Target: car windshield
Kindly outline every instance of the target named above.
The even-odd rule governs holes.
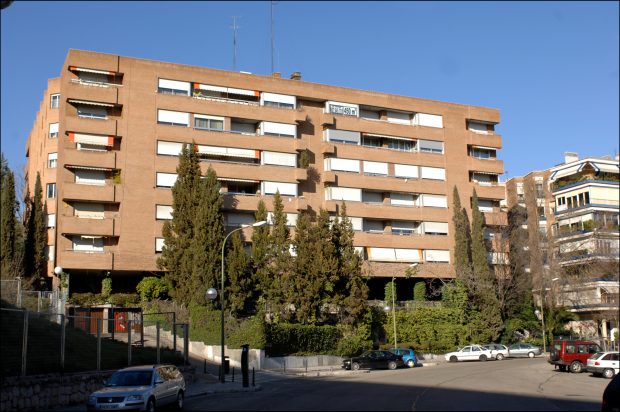
[[[606,354],[603,352],[598,352],[600,353],[596,353],[591,356],[590,359],[598,359],[602,357],[602,356]]]
[[[127,371],[125,372],[117,372],[112,375],[110,379],[106,382],[106,386],[147,386],[151,384],[152,371]]]

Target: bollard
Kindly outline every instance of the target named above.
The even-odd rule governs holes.
[[[205,375],[207,372],[207,364],[206,359],[204,359],[203,372]]]
[[[252,371],[252,385],[254,388],[255,384],[255,370],[253,366]]]
[[[233,365],[232,370],[232,382],[236,381],[235,380],[235,369]]]
[[[286,373],[286,360],[284,360],[283,363],[283,373]]]

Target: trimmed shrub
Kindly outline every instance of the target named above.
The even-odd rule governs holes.
[[[134,308],[138,304],[140,300],[138,294],[116,293],[117,294],[112,294],[108,297],[107,301],[114,306],[125,307],[133,306]]]
[[[415,283],[413,290],[413,300],[416,301],[425,301],[426,299],[426,285],[425,281],[419,281]]]
[[[267,327],[267,347],[269,356],[288,355],[294,354],[298,355],[315,354],[335,354],[340,336],[338,329],[334,326],[324,326],[289,324],[272,324]]]
[[[169,289],[164,279],[150,276],[142,279],[137,285],[136,289],[140,296],[141,301],[145,302],[150,301],[154,299],[158,299],[167,297]]]

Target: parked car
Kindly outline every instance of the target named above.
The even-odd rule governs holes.
[[[533,358],[542,354],[541,348],[530,344],[524,343],[517,343],[509,346],[510,357],[526,357]]]
[[[599,345],[592,341],[570,340],[555,340],[551,349],[550,356],[548,362],[559,367],[560,371],[565,371],[568,369],[574,373],[579,373],[583,371],[589,357],[598,352],[603,352]]]
[[[476,360],[485,361],[489,359],[494,359],[493,355],[492,355],[490,350],[486,348],[479,345],[468,345],[454,352],[447,353],[445,356],[446,361],[452,362],[472,360]]]
[[[110,378],[104,382],[105,387],[93,393],[88,397],[87,406],[87,411],[116,410],[136,410],[153,412],[158,408],[165,405],[174,404],[178,410],[182,409],[186,384],[183,375],[175,365],[146,365],[144,366],[135,366],[122,369],[112,374]]]
[[[595,375],[601,375],[607,379],[611,379],[620,372],[619,361],[620,354],[617,352],[600,352],[591,356],[587,361],[587,371],[592,373]]]
[[[364,352],[361,356],[344,359],[341,367],[348,370],[350,369],[354,370],[365,369],[378,369],[385,368],[393,370],[404,365],[402,356],[393,353],[387,350],[373,350]]]
[[[602,398],[602,403],[601,412],[620,412],[620,374],[617,374],[609,383],[605,389]]]
[[[489,344],[483,346],[491,351],[491,355],[497,360],[502,360],[510,356],[510,352],[509,348],[504,345],[500,344]]]
[[[404,364],[411,368],[414,367],[417,363],[417,359],[414,350],[410,348],[394,348],[390,349],[391,352],[401,356],[403,360]]]

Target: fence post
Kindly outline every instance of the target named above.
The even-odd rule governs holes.
[[[176,329],[176,312],[174,312],[172,313],[173,321],[172,329],[173,337],[173,353],[176,353],[176,336],[177,338]]]
[[[41,305],[42,293],[43,292],[39,291],[37,293],[37,313],[40,313],[41,311]]]
[[[189,329],[188,324],[184,324],[184,364],[187,365],[189,364],[188,357],[189,359]]]
[[[28,311],[24,311],[23,329],[22,344],[22,351],[21,374],[22,376],[26,376],[27,354],[28,332]]]
[[[141,347],[144,348],[144,314],[141,309],[140,315],[141,317]]]
[[[156,324],[156,350],[157,362],[155,363],[159,364],[160,362],[160,321],[157,321]]]
[[[61,313],[60,317],[61,325],[61,330],[60,351],[60,361],[61,371],[64,371],[65,365],[65,342],[66,334],[65,315]]]
[[[21,277],[18,277],[17,280],[17,289],[16,306],[19,308],[21,308],[21,303],[22,299],[21,292]]]
[[[127,325],[128,353],[128,366],[132,365],[131,364],[132,358],[132,326],[133,321],[131,320],[127,320]]]
[[[101,371],[101,338],[102,324],[102,320],[101,318],[97,318],[97,367],[97,371]]]

